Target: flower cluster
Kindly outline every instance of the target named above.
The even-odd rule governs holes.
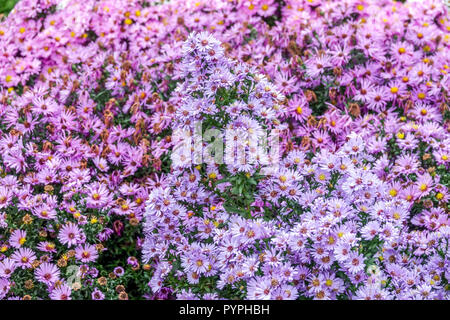
[[[167,182],[150,193],[144,228],[146,235],[143,250],[145,262],[151,261],[156,268],[149,286],[157,293],[167,282],[170,287],[190,288],[179,293],[178,298],[228,298],[234,295],[250,299],[295,299],[299,297],[323,299],[349,298],[388,299],[449,298],[441,280],[447,276],[448,219],[444,210],[435,209],[424,215],[434,215],[433,226],[421,231],[410,227],[409,223],[424,227],[425,223],[420,215],[410,219],[410,202],[395,195],[391,186],[379,171],[379,162],[371,153],[367,143],[357,133],[351,133],[339,149],[331,152],[324,148],[317,154],[296,150],[288,152],[277,169],[262,176],[257,163],[252,167],[233,163],[210,166],[183,166],[172,171]],[[281,113],[284,109],[273,103],[273,99],[282,99],[270,84],[255,74],[249,85],[241,72],[246,67],[238,66],[230,72],[227,59],[209,60],[208,49],[202,49],[210,43],[213,51],[219,50],[215,40],[205,34],[193,34],[185,43],[186,57],[183,62],[186,82],[177,89],[185,95],[176,125],[187,127],[197,118],[203,118],[205,128],[217,115],[226,120],[219,123],[224,127],[241,125],[243,114],[254,124],[248,128],[258,130],[263,119],[271,121],[276,119],[262,117],[259,108],[263,106]],[[412,189],[419,191],[432,182],[431,175],[420,176]],[[233,86],[217,80],[213,70],[221,69],[220,75],[231,75]]]
[[[450,164],[450,114],[448,100],[450,59],[448,54],[450,22],[446,5],[440,0],[408,1],[380,0],[214,0],[149,2],[134,0],[20,0],[9,16],[0,17],[0,299],[223,299],[310,299],[448,299],[448,248]],[[271,131],[279,138],[276,152],[269,153],[256,142],[269,141]],[[218,141],[223,141],[225,160],[217,161]],[[192,138],[193,148],[183,149],[183,133]],[[195,139],[198,134],[204,138],[199,147]]]

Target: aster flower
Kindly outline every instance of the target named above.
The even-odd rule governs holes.
[[[345,265],[349,270],[351,273],[355,274],[363,270],[365,266],[364,264],[364,260],[363,256],[357,253],[352,251],[349,255]]]
[[[92,262],[96,260],[98,257],[98,252],[95,246],[93,245],[87,244],[83,244],[85,245],[80,245],[76,247],[75,252],[75,257],[79,260],[84,263]]]
[[[422,197],[428,194],[434,186],[434,182],[432,178],[429,174],[426,174],[419,176],[416,183],[417,188],[420,193],[420,197]]]
[[[2,278],[9,279],[17,267],[17,266],[14,260],[9,258],[7,258],[2,261],[0,261],[0,278]]]
[[[12,232],[9,241],[10,245],[15,248],[20,248],[25,243],[27,239],[26,238],[27,234],[26,231],[18,229]]]
[[[96,287],[92,293],[91,298],[92,296],[92,300],[103,300],[105,297],[104,293],[97,288]]]
[[[60,272],[58,268],[58,267],[53,264],[47,262],[43,262],[39,267],[35,269],[35,275],[37,280],[47,285],[51,285],[53,284],[60,279]]]
[[[114,268],[114,274],[119,277],[121,277],[124,273],[124,269],[122,267],[118,266],[119,267]]]
[[[67,284],[63,283],[63,284],[56,287],[52,290],[49,296],[51,300],[71,300],[71,294],[72,290],[71,289]]]
[[[105,207],[111,203],[112,198],[110,193],[106,185],[98,183],[94,183],[94,184],[87,186],[87,194],[86,203],[87,207],[92,208],[101,208]]]
[[[82,237],[82,233],[79,227],[75,224],[71,222],[69,222],[61,228],[58,234],[58,238],[60,242],[68,246],[69,248],[77,244],[81,241]]]
[[[33,263],[36,259],[36,255],[35,254],[31,249],[27,248],[19,248],[11,257],[11,259],[15,261],[17,267],[21,267],[22,269],[31,268]]]

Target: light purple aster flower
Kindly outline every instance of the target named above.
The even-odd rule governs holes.
[[[50,285],[54,283],[60,279],[60,272],[57,266],[53,264],[47,262],[43,262],[35,271],[35,275],[37,280],[44,283],[48,285]]]

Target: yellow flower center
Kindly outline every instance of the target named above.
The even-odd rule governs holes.
[[[209,178],[211,179],[215,179],[217,177],[216,173],[213,172],[209,174]]]
[[[394,94],[398,92],[399,91],[398,87],[393,87],[390,89],[391,93],[395,93]]]

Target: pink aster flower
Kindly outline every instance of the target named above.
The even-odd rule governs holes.
[[[44,252],[50,252],[55,253],[56,251],[55,244],[47,241],[42,241],[44,242],[39,242],[37,246],[37,249]]]
[[[105,184],[96,182],[86,187],[87,191],[86,206],[89,208],[103,208],[109,205],[110,205],[111,201],[112,201],[112,197],[106,185]]]
[[[98,258],[98,253],[96,247],[93,245],[87,244],[83,244],[85,245],[79,245],[75,250],[75,257],[79,260],[84,263],[86,263],[94,261]]]
[[[9,258],[7,258],[0,262],[0,278],[9,278],[17,267],[15,261]]]
[[[12,195],[12,190],[3,186],[1,186],[0,189],[0,209],[1,209],[8,206],[12,198],[13,194]]]
[[[14,230],[11,235],[9,241],[10,245],[15,248],[19,248],[26,242],[26,238],[27,234],[26,231],[18,229],[16,230]]]
[[[70,247],[79,243],[82,239],[82,232],[79,227],[75,224],[71,222],[69,222],[61,228],[58,234],[58,238],[61,243],[67,245],[70,249]]]
[[[18,267],[20,267],[23,269],[30,268],[32,267],[32,263],[36,260],[36,256],[34,252],[31,249],[27,248],[19,248],[11,257],[11,259],[15,261]]]
[[[35,275],[37,280],[44,283],[44,284],[51,285],[60,279],[60,272],[57,266],[53,264],[47,262],[43,262],[35,271]]]
[[[71,288],[65,283],[57,287],[52,290],[49,296],[51,300],[71,300],[71,292],[72,292]]]
[[[417,187],[419,192],[420,192],[420,197],[426,196],[426,195],[430,193],[430,192],[434,186],[434,182],[433,179],[430,174],[426,173],[426,174],[418,176],[418,178],[416,184]]]

